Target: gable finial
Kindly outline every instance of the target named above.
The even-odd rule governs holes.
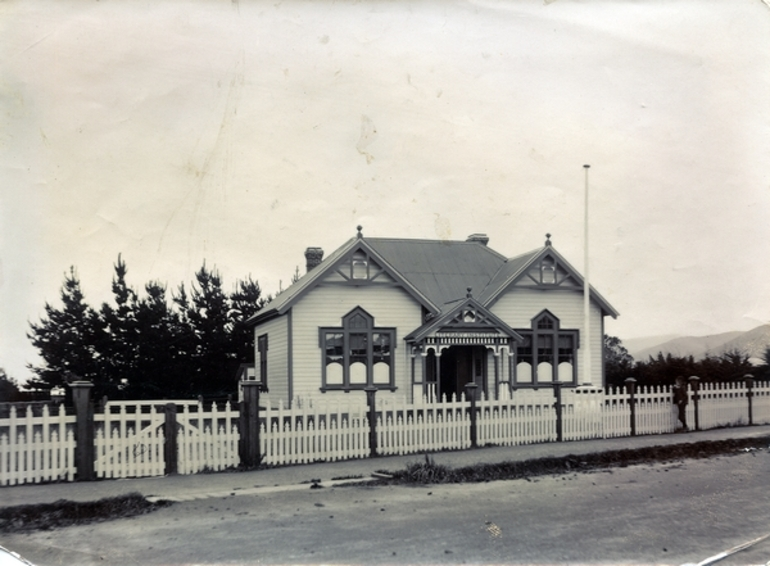
[[[551,235],[552,234],[548,233],[546,235],[546,240],[545,244],[546,246],[550,246],[552,245],[551,242],[550,237],[551,239]]]
[[[467,290],[466,298],[472,298],[472,288],[470,287],[468,287]]]
[[[362,231],[362,227],[363,226],[359,225],[357,227],[357,238],[362,238],[363,236]]]

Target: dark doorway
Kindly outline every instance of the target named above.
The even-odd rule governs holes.
[[[474,382],[479,386],[476,391],[477,398],[486,388],[486,348],[482,346],[452,346],[442,352],[440,359],[440,391],[442,396],[450,399],[453,395],[458,396],[465,391],[465,385]]]

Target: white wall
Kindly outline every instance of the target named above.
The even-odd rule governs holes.
[[[580,331],[580,347],[578,351],[578,383],[582,385],[589,382],[594,386],[602,386],[602,341],[602,317],[600,308],[592,301],[590,308],[590,329],[591,375],[589,380],[585,374],[585,359],[586,351],[589,346],[584,327],[583,304],[582,292],[574,290],[550,289],[532,289],[515,287],[511,289],[492,306],[491,311],[515,329],[531,329],[531,319],[546,308],[558,318],[562,329],[576,329]]]
[[[260,356],[257,345],[257,338],[264,334],[268,335],[267,367],[269,395],[271,399],[289,401],[288,376],[288,316],[282,316],[255,327],[254,337],[255,349],[255,367],[256,375],[259,376]]]
[[[375,327],[396,327],[395,350],[392,355],[395,369],[396,396],[411,395],[411,376],[403,338],[421,324],[421,305],[401,288],[382,285],[364,285],[359,287],[335,285],[321,285],[310,292],[293,306],[293,366],[294,396],[318,395],[322,382],[322,352],[319,345],[319,327],[332,327],[341,326],[341,318],[356,307],[360,306],[373,316]],[[352,395],[339,392],[327,392],[325,396]],[[379,396],[388,394],[380,391]]]

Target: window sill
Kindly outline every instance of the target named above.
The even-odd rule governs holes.
[[[364,391],[370,385],[365,385],[354,385],[350,386],[338,385],[328,385],[319,389],[323,393],[335,391],[341,391],[347,393],[354,391]],[[379,391],[389,391],[394,392],[398,389],[396,386],[388,385],[373,385]]]

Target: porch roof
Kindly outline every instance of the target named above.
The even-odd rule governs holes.
[[[407,343],[420,343],[431,337],[443,336],[448,341],[451,336],[461,336],[466,344],[480,343],[478,344],[489,343],[494,338],[503,338],[507,341],[523,341],[523,337],[472,297],[468,296],[462,302],[456,303],[442,314],[431,319],[404,338]]]

